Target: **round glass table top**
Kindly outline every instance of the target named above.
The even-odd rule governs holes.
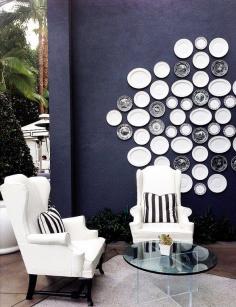
[[[207,271],[213,268],[217,263],[217,258],[214,253],[210,251],[206,248],[201,246],[196,245],[187,243],[173,243],[171,252],[169,256],[164,256],[160,254],[159,241],[147,241],[145,242],[141,242],[130,245],[125,252],[124,257],[125,261],[138,269],[146,271],[153,273],[169,275],[190,275],[202,273]]]

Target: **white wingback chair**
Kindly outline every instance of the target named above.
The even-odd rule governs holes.
[[[88,304],[92,307],[91,291],[92,281],[97,265],[102,275],[102,256],[105,246],[105,239],[98,236],[98,230],[90,230],[86,228],[84,216],[80,216],[63,219],[66,232],[62,233],[45,234],[41,234],[39,228],[37,219],[40,213],[48,209],[48,202],[50,190],[50,185],[48,180],[43,177],[34,177],[28,178],[23,175],[19,174],[6,177],[4,183],[1,187],[1,191],[14,231],[23,259],[26,269],[29,275],[29,286],[27,295],[27,299],[32,299],[33,293],[42,294],[51,294],[44,291],[35,291],[37,275],[46,275],[72,277],[77,277],[85,279],[88,288],[87,295]],[[79,294],[73,293],[74,297],[79,297]]]
[[[174,241],[192,243],[193,239],[194,224],[187,218],[192,214],[192,209],[181,206],[181,194],[180,190],[181,180],[181,173],[179,170],[175,170],[167,166],[149,166],[142,170],[138,169],[136,174],[137,186],[137,205],[131,208],[130,212],[134,219],[130,224],[133,241],[135,243],[143,241],[158,240],[158,236],[161,234],[170,234]],[[177,209],[178,223],[144,223],[144,199],[143,194],[146,192],[161,195],[171,193],[175,193],[176,195]]]

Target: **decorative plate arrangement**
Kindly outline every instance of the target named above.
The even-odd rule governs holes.
[[[133,131],[132,127],[128,124],[120,124],[122,125],[118,126],[117,131],[117,135],[119,139],[123,140],[127,140],[131,138],[133,133]]]
[[[129,111],[132,107],[133,103],[132,98],[126,95],[122,95],[124,96],[120,96],[117,101],[117,108],[121,111],[125,112]]]
[[[192,138],[196,143],[201,144],[205,143],[208,139],[208,133],[206,129],[202,127],[201,127],[193,129]]]
[[[203,69],[207,67],[210,61],[210,59],[209,55],[205,52],[200,51],[198,52],[193,56],[193,60],[192,61],[194,66],[199,69]]]
[[[224,98],[224,103],[225,107],[230,108],[232,108],[236,106],[236,97],[232,95],[229,95]]]
[[[165,112],[165,106],[162,102],[158,101],[156,101],[152,103],[151,104],[149,108],[149,112],[152,116],[157,118],[163,116],[163,115]]]
[[[208,103],[208,105],[209,109],[214,110],[216,110],[220,108],[221,104],[221,103],[220,99],[216,97],[211,97]]]
[[[154,135],[158,135],[162,134],[163,130],[164,132],[165,126],[165,125],[163,121],[159,119],[156,119],[152,120],[149,124],[149,131]]]
[[[137,130],[136,130],[134,134],[134,141],[139,145],[144,145],[148,143],[150,139],[150,132],[149,134],[148,130],[142,128]]]
[[[211,167],[213,171],[218,172],[222,172],[227,168],[228,162],[227,164],[227,160],[224,156],[220,155],[215,155],[217,156],[213,156],[211,160]]]
[[[187,136],[191,134],[192,132],[192,127],[189,123],[185,123],[181,125],[180,128],[180,133],[185,136]]]
[[[205,49],[206,48],[208,43],[206,38],[204,37],[197,37],[195,40],[195,45],[196,49],[201,50]]]
[[[206,160],[208,157],[208,151],[206,147],[202,146],[197,146],[193,148],[192,152],[192,156],[194,160],[198,162],[202,162]]]
[[[134,104],[138,107],[142,108],[146,107],[149,103],[150,101],[150,97],[148,93],[144,91],[141,91],[137,92],[134,96]]]
[[[228,70],[228,66],[227,62],[226,62],[223,60],[217,60],[213,62],[211,66],[211,70],[214,76],[215,75],[217,77],[221,77],[227,74]]]
[[[189,98],[183,98],[180,103],[181,108],[186,111],[190,110],[193,106],[193,103],[191,99]]]
[[[174,159],[173,165],[175,169],[179,169],[182,173],[183,172],[187,171],[190,165],[190,163],[189,159],[185,156],[179,156]]]
[[[169,96],[166,100],[166,104],[169,109],[174,109],[176,108],[178,104],[178,100],[177,98],[173,96]]]
[[[234,156],[231,160],[231,167],[235,172],[236,170],[236,156]]]
[[[170,161],[167,157],[163,156],[161,156],[157,157],[154,161],[154,165],[169,166],[170,166]]]
[[[166,127],[165,132],[166,136],[170,137],[168,138],[172,138],[176,137],[177,133],[177,128],[175,126],[169,125],[171,126]]]
[[[206,104],[207,103],[209,99],[209,95],[207,91],[203,89],[198,90],[194,91],[193,96],[192,94],[192,99],[194,103],[198,106],[202,106]]]
[[[112,126],[116,126],[120,124],[122,120],[122,114],[117,110],[112,110],[108,112],[106,118],[108,124]]]
[[[168,63],[163,61],[160,61],[159,63],[158,61],[154,67],[154,73],[156,76],[156,77],[160,78],[164,78],[168,76],[170,72],[170,67]]]
[[[189,76],[190,70],[190,66],[188,62],[184,61],[179,61],[181,62],[177,62],[174,67],[174,72],[176,76],[183,78],[187,76],[188,74]]]
[[[199,71],[195,72],[192,78],[193,84],[197,87],[201,88],[206,86],[208,84],[209,80],[209,76],[206,72],[202,71]]]

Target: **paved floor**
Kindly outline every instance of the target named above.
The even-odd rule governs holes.
[[[36,295],[32,301],[25,301],[25,294],[27,287],[28,279],[22,259],[19,252],[17,253],[1,256],[0,257],[0,307],[6,307],[15,306],[20,307],[33,306],[43,298]],[[210,273],[220,276],[232,278],[236,278],[236,242],[232,242],[228,243],[224,242],[214,244],[206,246],[213,251],[218,256],[218,265]],[[67,284],[74,281],[74,279],[64,278],[56,278],[40,276],[37,283],[37,289],[52,290],[58,290],[62,288]],[[105,261],[120,253],[121,255],[126,246],[125,242],[116,242],[118,243],[109,244],[106,251]]]

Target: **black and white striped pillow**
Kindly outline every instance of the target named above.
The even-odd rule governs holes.
[[[47,234],[52,233],[60,233],[65,232],[65,228],[63,222],[59,213],[53,206],[46,211],[41,213],[40,214],[38,218],[39,230],[40,228],[41,233]]]
[[[173,192],[173,194],[166,194],[159,196],[155,194],[151,193],[144,193],[144,223],[177,223],[177,215],[176,200],[176,196]]]

